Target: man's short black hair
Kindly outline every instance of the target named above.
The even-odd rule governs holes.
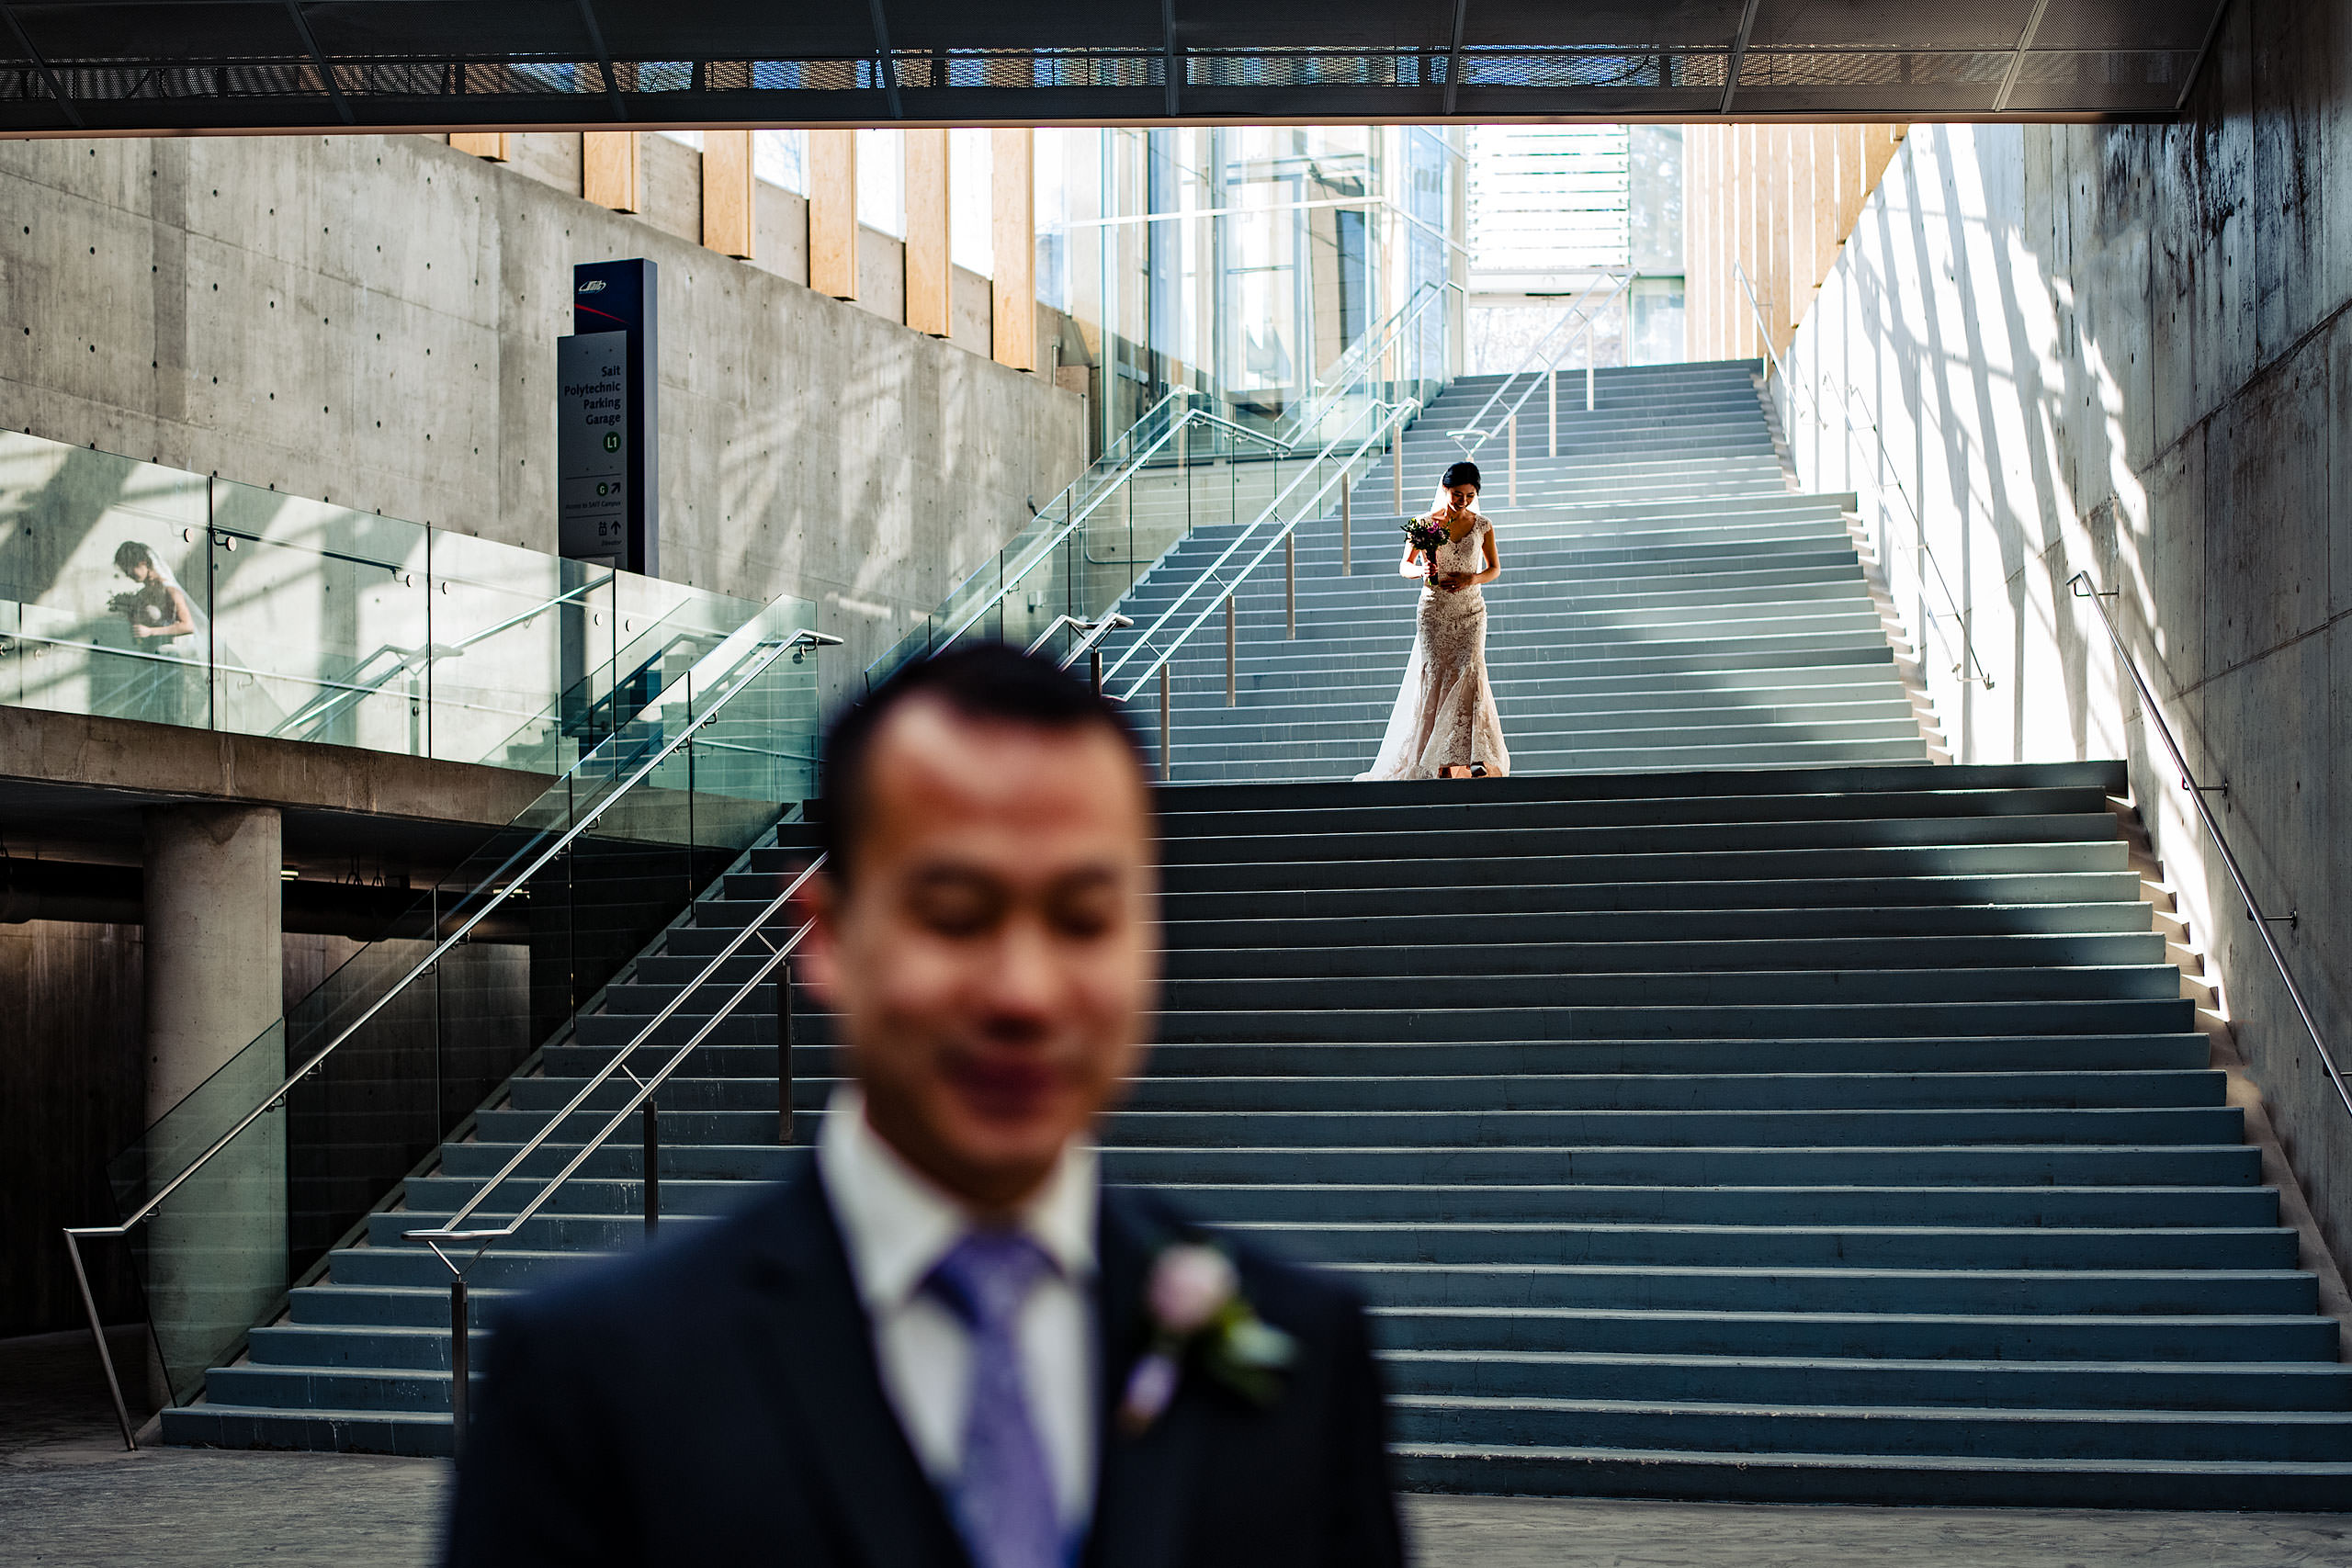
[[[853,864],[849,850],[862,828],[869,799],[865,770],[875,735],[892,709],[915,697],[933,697],[964,718],[1025,725],[1055,732],[1098,725],[1117,735],[1142,771],[1146,764],[1140,742],[1120,708],[1049,661],[1001,643],[980,642],[910,663],[833,716],[822,745],[820,840],[831,877],[845,885]]]

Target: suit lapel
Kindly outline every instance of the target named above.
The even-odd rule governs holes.
[[[1158,1250],[1174,1238],[1125,1193],[1106,1186],[1102,1196],[1099,1248],[1099,1320],[1101,1335],[1100,1458],[1095,1514],[1084,1560],[1089,1568],[1164,1568],[1182,1560],[1185,1522],[1192,1513],[1205,1432],[1206,1406],[1182,1388],[1167,1410],[1141,1435],[1130,1437],[1118,1428],[1116,1415],[1129,1374],[1148,1347],[1150,1332],[1144,1303],[1148,1273]]]
[[[820,1469],[823,1501],[837,1513],[859,1561],[872,1568],[930,1568],[966,1562],[964,1548],[944,1505],[908,1441],[882,1386],[869,1328],[830,1208],[812,1161],[786,1183],[766,1235],[745,1261],[752,1298],[739,1327],[753,1366],[778,1395],[769,1404],[794,1418],[798,1438],[789,1445]]]

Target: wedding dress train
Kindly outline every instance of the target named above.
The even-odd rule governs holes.
[[[1482,591],[1476,584],[1448,592],[1424,583],[1418,603],[1416,640],[1379,753],[1370,771],[1356,775],[1359,782],[1436,777],[1443,765],[1482,763],[1488,776],[1507,775],[1510,765],[1486,664],[1487,612]],[[1486,539],[1493,525],[1479,515],[1462,537],[1438,548],[1435,571],[1472,575],[1484,569]]]

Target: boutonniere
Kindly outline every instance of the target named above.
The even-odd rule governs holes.
[[[1152,1345],[1131,1371],[1119,1409],[1120,1427],[1132,1437],[1147,1429],[1171,1404],[1187,1358],[1210,1376],[1257,1405],[1271,1404],[1281,1393],[1283,1374],[1296,1356],[1293,1337],[1263,1322],[1239,1290],[1238,1273],[1225,1251],[1199,1242],[1167,1246],[1157,1255],[1147,1288],[1147,1306],[1153,1326]]]

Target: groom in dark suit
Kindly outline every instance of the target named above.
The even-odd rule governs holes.
[[[1222,1568],[1395,1565],[1402,1554],[1385,1456],[1382,1395],[1359,1303],[1334,1282],[1206,1238],[1156,1198],[1100,1182],[1091,1136],[1142,1059],[1159,951],[1151,803],[1134,738],[1114,708],[1043,662],[989,647],[913,665],[837,720],[826,741],[828,861],[802,973],[839,1021],[855,1077],[831,1100],[814,1154],[737,1216],[526,1299],[498,1319],[457,1488],[446,1559],[458,1568],[543,1564],[868,1565],[872,1568]]]

